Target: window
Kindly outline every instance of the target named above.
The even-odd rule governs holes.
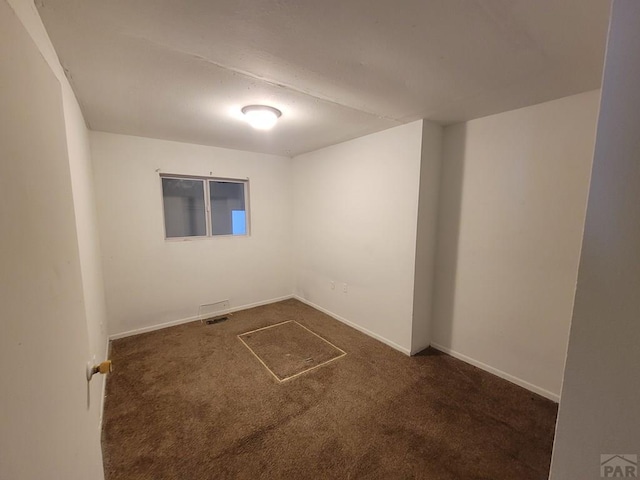
[[[248,190],[248,181],[240,180],[210,178],[204,177],[186,177],[174,175],[161,175],[164,212],[165,230],[166,238],[182,238],[248,234],[247,196]]]

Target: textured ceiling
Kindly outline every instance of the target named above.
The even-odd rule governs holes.
[[[36,4],[61,61],[66,69],[90,129],[285,155],[295,155],[424,117],[446,125],[599,88],[610,5],[608,0],[402,0],[322,0],[36,0]],[[253,131],[238,114],[242,105],[264,103],[279,108],[284,114],[276,127],[269,132]]]

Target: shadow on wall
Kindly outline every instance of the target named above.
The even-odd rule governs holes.
[[[432,337],[438,345],[451,345],[453,326],[457,279],[462,202],[465,162],[467,126],[464,124],[445,127],[441,173],[435,268],[432,322]]]

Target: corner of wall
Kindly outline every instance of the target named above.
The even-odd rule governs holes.
[[[431,331],[433,294],[435,274],[435,262],[438,212],[442,154],[443,127],[427,120],[423,120],[422,127],[420,170],[418,205],[414,278],[411,353],[414,354],[427,348],[431,342]]]

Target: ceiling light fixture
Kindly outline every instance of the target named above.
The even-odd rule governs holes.
[[[283,113],[279,110],[270,106],[260,105],[250,105],[242,108],[242,112],[247,122],[254,128],[260,130],[269,130],[275,125],[278,119]]]

